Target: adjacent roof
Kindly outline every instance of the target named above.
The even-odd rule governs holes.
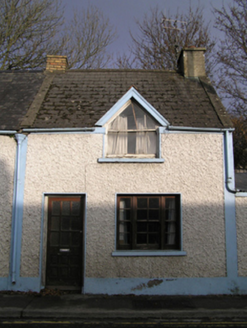
[[[43,82],[45,75],[41,72],[32,72],[28,71],[24,72],[18,71],[13,72],[9,71],[10,72],[0,72],[0,130],[15,130],[21,126],[21,122],[26,114],[27,110],[30,106]]]
[[[54,73],[22,71],[0,72],[0,129],[20,129],[24,127],[35,128],[53,128],[94,127],[96,123],[132,86],[168,121],[170,125],[177,126],[215,128],[230,128],[232,124],[221,102],[207,78],[193,79],[185,78],[175,71],[139,70],[68,70],[64,73]]]

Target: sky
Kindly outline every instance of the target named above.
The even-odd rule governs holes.
[[[115,26],[117,30],[117,39],[110,45],[109,50],[110,52],[119,53],[128,52],[129,47],[128,46],[131,42],[129,31],[131,30],[133,34],[138,32],[136,20],[142,21],[145,15],[149,13],[151,8],[158,6],[161,9],[166,13],[176,14],[177,10],[181,13],[188,10],[189,6],[198,7],[198,5],[203,8],[204,17],[206,21],[211,21],[213,26],[214,16],[212,12],[212,6],[219,8],[233,2],[233,0],[61,0],[65,8],[66,18],[72,17],[73,10],[79,11],[83,8],[87,9],[87,6],[93,5],[99,8],[103,13],[105,17],[109,18],[111,25]],[[220,36],[220,34],[212,28],[213,34]]]

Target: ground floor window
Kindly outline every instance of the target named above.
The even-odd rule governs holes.
[[[125,194],[117,196],[117,250],[166,250],[179,250],[181,242],[180,239],[180,195],[169,194],[161,195],[123,195]]]

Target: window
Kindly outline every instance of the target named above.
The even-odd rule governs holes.
[[[109,123],[107,129],[108,134],[107,149],[107,157],[147,157],[153,158],[157,157],[157,140],[158,134],[157,130],[159,126],[157,122],[152,118],[150,114],[139,105],[134,99],[130,99],[123,108],[122,112]]]
[[[180,250],[181,245],[180,236],[180,195],[170,194],[172,195],[119,195],[117,198],[117,250]]]

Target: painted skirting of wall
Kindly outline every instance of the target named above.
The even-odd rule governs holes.
[[[157,279],[133,278],[85,278],[85,284],[84,293],[89,294],[106,294],[110,295],[119,294],[152,295],[201,295],[234,294],[247,294],[247,278],[240,278],[232,279],[221,277],[217,278],[177,278],[179,279],[169,278],[162,279],[158,278]]]

